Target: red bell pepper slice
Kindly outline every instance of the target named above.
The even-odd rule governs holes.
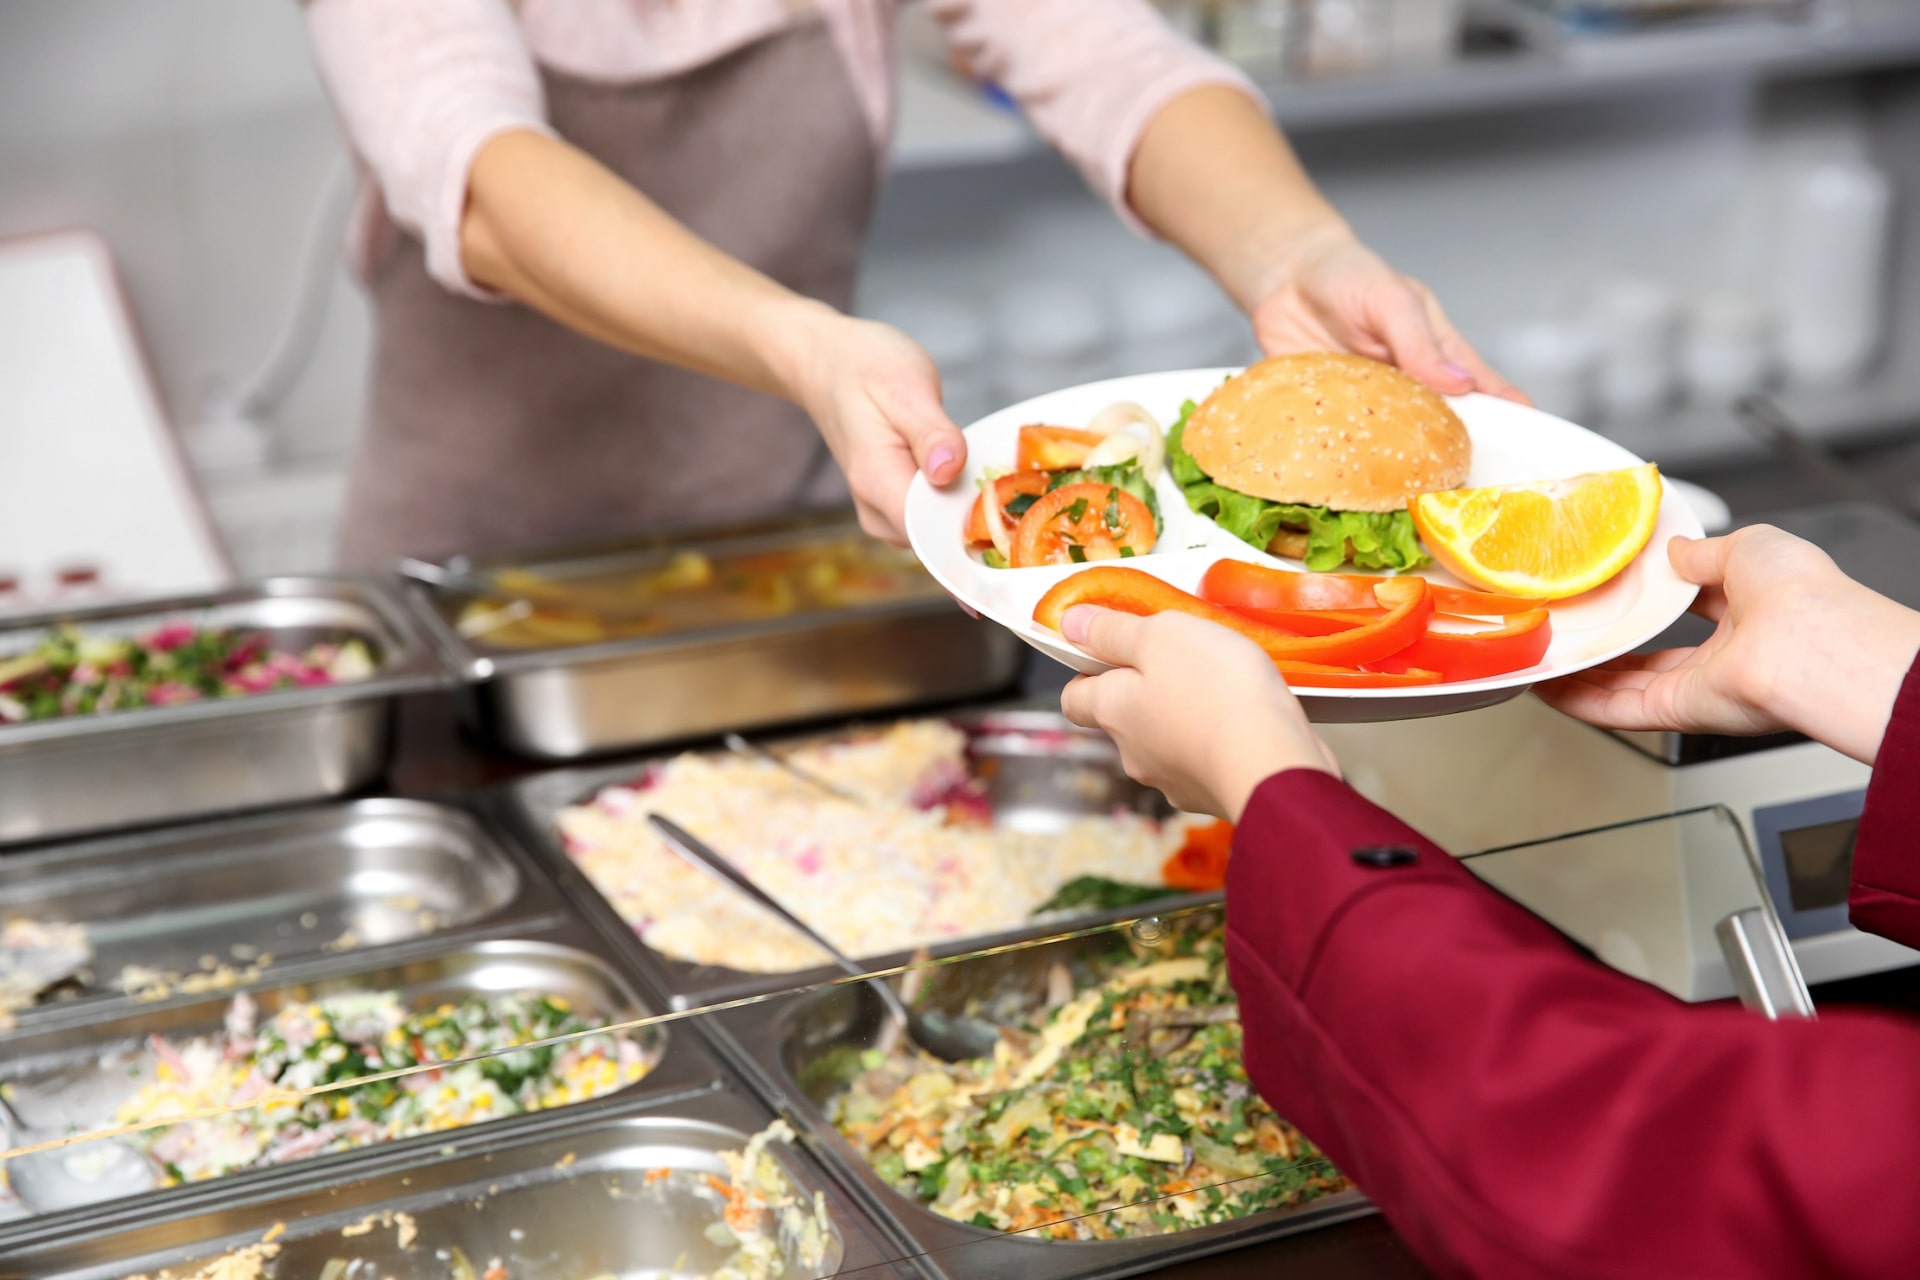
[[[1169,610],[1191,614],[1224,626],[1252,640],[1281,665],[1283,673],[1303,677],[1290,683],[1334,678],[1339,667],[1354,668],[1340,684],[1355,684],[1358,677],[1378,678],[1395,674],[1360,672],[1356,668],[1403,651],[1423,634],[1434,609],[1424,578],[1385,579],[1379,589],[1379,602],[1390,606],[1379,618],[1333,635],[1301,636],[1245,617],[1196,597],[1137,569],[1104,564],[1066,578],[1049,590],[1035,607],[1034,620],[1058,632],[1066,610],[1077,605],[1094,605],[1145,616]]]
[[[1299,572],[1268,567],[1234,559],[1222,559],[1210,567],[1201,584],[1200,595],[1207,601],[1240,611],[1247,609],[1305,611],[1348,611],[1376,606],[1375,592],[1381,584],[1407,580],[1403,578]],[[1436,610],[1447,613],[1480,616],[1510,616],[1537,609],[1540,601],[1430,584]]]
[[[1385,659],[1367,664],[1372,669],[1390,673],[1422,668],[1440,672],[1447,682],[1485,679],[1526,669],[1541,662],[1551,642],[1550,612],[1541,608],[1508,618],[1503,627],[1473,632],[1429,631],[1406,649]]]
[[[1440,684],[1444,679],[1439,672],[1413,668],[1402,671],[1389,671],[1330,666],[1275,659],[1274,664],[1288,685],[1303,688],[1353,689],[1418,687]]]
[[[1216,821],[1208,825],[1189,829],[1182,847],[1166,860],[1162,868],[1163,881],[1169,887],[1193,891],[1209,891],[1224,888],[1234,830],[1233,824],[1223,821]]]

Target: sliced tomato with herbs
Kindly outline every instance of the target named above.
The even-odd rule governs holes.
[[[1380,584],[1406,580],[1392,577],[1296,572],[1225,558],[1210,567],[1199,589],[1204,600],[1238,610],[1347,611],[1376,606],[1375,593]],[[1538,609],[1540,601],[1430,584],[1435,608],[1443,613],[1482,616],[1511,616]]]
[[[1052,476],[1042,471],[1028,470],[1014,472],[997,478],[993,483],[994,492],[1005,516],[1008,530],[1012,529],[1033,501],[1046,492]],[[992,546],[994,541],[987,524],[984,491],[972,505],[966,527],[966,538],[970,546]]]
[[[1019,433],[1015,469],[1023,471],[1032,469],[1046,471],[1075,470],[1083,467],[1090,452],[1106,438],[1099,433],[1077,429],[1039,424],[1022,426]]]
[[[1009,563],[1016,568],[1122,559],[1150,552],[1157,538],[1153,514],[1139,498],[1116,486],[1090,482],[1065,485],[1043,495],[1027,510],[1013,530]]]
[[[1093,605],[1141,615],[1172,611],[1187,613],[1217,623],[1253,640],[1278,664],[1293,684],[1316,676],[1331,680],[1338,668],[1350,667],[1342,683],[1359,687],[1388,687],[1397,682],[1394,673],[1362,672],[1358,668],[1404,650],[1423,634],[1434,607],[1424,578],[1384,579],[1378,599],[1389,608],[1376,619],[1328,636],[1300,636],[1215,605],[1136,569],[1120,566],[1102,566],[1070,576],[1050,589],[1035,606],[1034,620],[1057,631],[1067,610],[1077,605]],[[1378,686],[1357,682],[1377,678]]]
[[[1371,670],[1394,673],[1414,669],[1437,670],[1447,682],[1483,679],[1508,674],[1539,664],[1551,643],[1551,624],[1549,611],[1540,609],[1510,617],[1502,627],[1466,632],[1430,630],[1406,649],[1386,659],[1367,664]]]

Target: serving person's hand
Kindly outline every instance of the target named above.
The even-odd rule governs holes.
[[[1530,403],[1524,394],[1493,370],[1457,331],[1427,286],[1396,271],[1343,227],[1335,227],[1302,243],[1250,314],[1258,343],[1267,355],[1336,349],[1393,364],[1444,394],[1457,395],[1476,390],[1522,403]]]
[[[847,478],[864,531],[901,546],[906,544],[904,517],[907,491],[916,471],[922,469],[936,486],[958,478],[968,452],[964,436],[943,408],[940,375],[928,353],[903,333],[883,324],[848,317],[820,309],[788,377],[791,398],[811,416]]]
[[[1709,540],[1673,539],[1666,551],[1679,576],[1704,587],[1693,610],[1717,624],[1714,634],[1699,647],[1633,655],[1536,688],[1541,698],[1564,713],[1600,727],[1745,735],[1794,729],[1868,764],[1877,754],[1895,699],[1920,646],[1920,615],[1850,580],[1820,548],[1770,526],[1753,526]]]
[[[1238,821],[1254,789],[1267,777],[1287,769],[1308,768],[1338,775],[1337,760],[1308,724],[1305,713],[1268,658],[1256,645],[1224,628],[1192,616],[1168,613],[1145,617],[1082,605],[1068,611],[1062,620],[1065,637],[1114,669],[1096,676],[1077,676],[1062,693],[1062,711],[1076,724],[1105,731],[1115,740],[1128,775],[1161,791],[1180,809]]]

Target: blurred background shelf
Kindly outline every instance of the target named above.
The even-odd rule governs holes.
[[[1750,81],[1861,75],[1920,63],[1920,4],[1861,4],[1844,20],[1688,32],[1580,37],[1553,47],[1467,54],[1437,65],[1301,79],[1258,78],[1279,122],[1290,131],[1345,129],[1564,105],[1696,86],[1707,80]],[[913,56],[903,70],[900,124],[892,152],[900,173],[1009,162],[1040,152],[1045,143],[1011,110],[941,66]]]

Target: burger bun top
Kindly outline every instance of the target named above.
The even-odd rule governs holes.
[[[1273,356],[1254,365],[1216,390],[1191,414],[1181,440],[1185,449],[1216,484],[1271,501],[1347,511],[1382,512],[1404,509],[1417,494],[1455,488],[1466,480],[1472,459],[1468,430],[1441,395],[1397,368],[1359,356],[1331,352]]]

